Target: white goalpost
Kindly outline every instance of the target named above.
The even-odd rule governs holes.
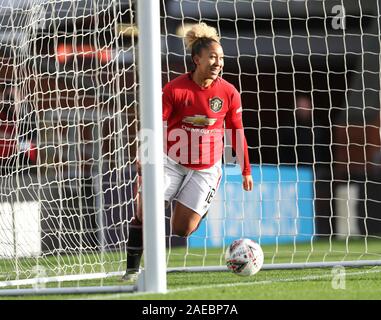
[[[224,255],[228,245],[237,238],[251,238],[262,246],[265,256],[264,270],[342,266],[349,267],[381,265],[381,181],[378,177],[381,168],[380,107],[380,1],[204,0],[16,0],[0,0],[0,295],[48,294],[145,291],[163,293],[167,291],[167,272],[226,271]],[[167,82],[193,68],[183,37],[190,25],[204,21],[218,30],[225,56],[225,66],[221,76],[235,86],[241,94],[245,132],[248,142],[254,185],[253,192],[243,192],[239,168],[229,157],[231,147],[227,140],[220,188],[207,215],[196,232],[186,239],[172,235],[170,225],[170,212],[164,212],[163,197],[161,87]],[[136,212],[138,180],[137,165],[140,151],[148,161],[143,163],[144,270],[136,285],[113,283],[125,273],[129,223]]]
[[[167,289],[165,253],[165,235],[164,196],[163,192],[164,186],[163,153],[163,134],[161,94],[161,63],[160,14],[160,2],[147,0],[138,2],[138,14],[140,42],[139,60],[141,119],[141,128],[148,133],[145,137],[141,137],[140,154],[144,153],[143,149],[149,153],[142,159],[142,183],[143,217],[144,269],[140,281],[142,287],[137,289],[152,292],[165,293]]]
[[[2,96],[3,132],[1,153],[0,266],[0,295],[36,294],[146,291],[166,292],[165,247],[163,196],[157,190],[163,190],[162,146],[160,47],[160,3],[140,0],[138,6],[132,1],[63,1],[38,0],[34,1],[2,1],[0,7],[2,18]],[[128,226],[136,210],[137,186],[138,141],[148,149],[148,163],[143,163],[143,197],[150,197],[142,205],[147,214],[145,226],[145,269],[138,285],[107,286],[102,279],[112,277],[120,277],[125,269]],[[140,11],[139,46],[143,48],[137,53],[136,39],[138,35],[136,13]],[[77,283],[75,287],[62,286],[63,282],[92,281],[91,286]],[[138,62],[140,81],[138,85]],[[52,283],[57,287],[47,288]]]

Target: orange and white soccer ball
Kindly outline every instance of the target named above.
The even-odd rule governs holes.
[[[233,241],[227,249],[225,254],[225,258],[226,264],[229,270],[238,275],[243,276],[250,276],[255,274],[262,268],[264,260],[264,255],[261,246],[253,240],[247,238],[244,238]]]

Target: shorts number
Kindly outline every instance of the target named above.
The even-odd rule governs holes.
[[[209,205],[215,194],[216,190],[215,188],[211,188],[205,200]]]

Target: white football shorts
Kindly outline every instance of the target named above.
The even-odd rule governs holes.
[[[164,182],[165,188],[164,198],[168,205],[174,200],[179,202],[191,209],[203,217],[208,210],[215,195],[218,189],[222,174],[221,161],[220,161],[208,169],[198,170],[193,170],[185,167],[175,162],[166,155],[164,155]]]

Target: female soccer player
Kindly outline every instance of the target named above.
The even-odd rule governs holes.
[[[223,151],[224,121],[227,133],[231,133],[232,143],[242,170],[243,184],[243,189],[251,192],[253,185],[246,140],[243,132],[241,98],[236,88],[219,76],[224,64],[224,54],[215,28],[208,26],[204,23],[200,23],[187,32],[186,37],[187,46],[191,49],[191,56],[195,66],[194,71],[185,74],[167,83],[163,89],[163,119],[166,130],[164,163],[165,181],[164,197],[167,205],[176,199],[171,220],[173,233],[180,236],[186,237],[196,230],[209,208],[212,200],[217,191],[221,176],[221,160]],[[129,239],[127,247],[127,271],[123,279],[135,279],[139,271],[141,256],[143,251],[142,240],[142,220],[141,209],[138,214],[129,225]]]

